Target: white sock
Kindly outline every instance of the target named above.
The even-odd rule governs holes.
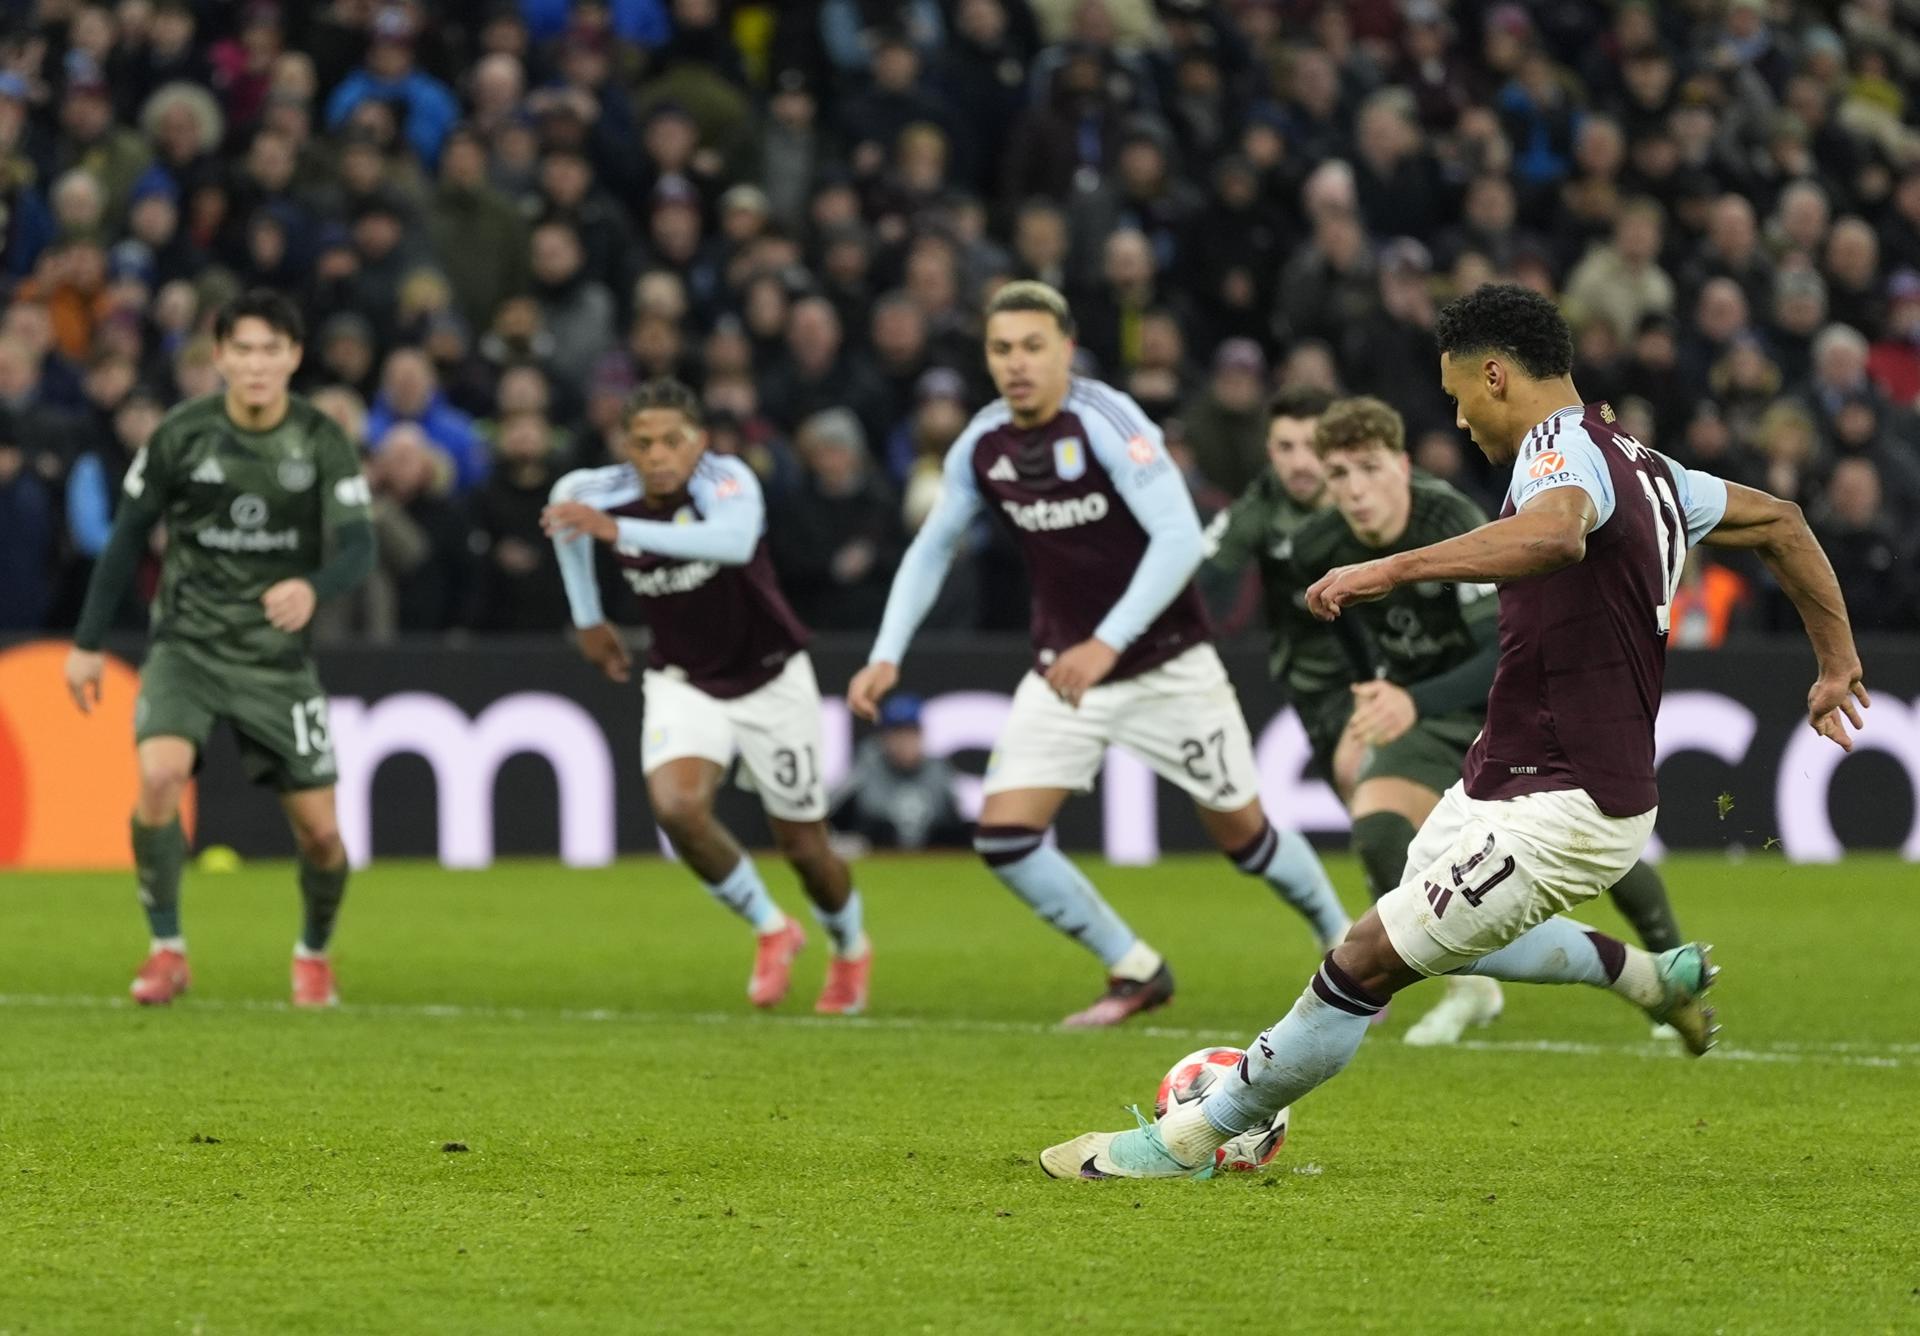
[[[1160,969],[1164,962],[1161,955],[1142,940],[1136,938],[1123,954],[1108,967],[1110,977],[1143,982],[1152,978]]]
[[[298,960],[324,960],[328,957],[326,950],[314,950],[297,941],[294,947],[294,958]]]
[[[165,949],[183,954],[186,952],[186,942],[184,936],[162,937],[151,938],[150,952],[157,952]]]

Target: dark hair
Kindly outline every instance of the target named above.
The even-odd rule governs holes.
[[[672,377],[658,377],[644,382],[634,390],[627,400],[622,415],[622,422],[628,421],[637,413],[653,409],[664,409],[680,412],[696,427],[704,425],[704,414],[700,399],[689,386]]]
[[[1307,385],[1293,385],[1281,389],[1270,400],[1268,406],[1270,420],[1283,418],[1307,420],[1320,418],[1335,401],[1335,394],[1317,386]]]
[[[1065,297],[1052,287],[1035,280],[1018,280],[1004,285],[995,293],[987,308],[987,317],[1004,312],[1037,312],[1052,316],[1063,334],[1071,339],[1076,334],[1076,325]]]
[[[1338,400],[1316,422],[1312,444],[1315,453],[1323,459],[1332,451],[1359,449],[1378,443],[1394,453],[1405,453],[1405,425],[1399,413],[1382,400],[1367,395]]]
[[[1457,360],[1469,354],[1496,352],[1512,360],[1528,376],[1542,381],[1570,374],[1575,351],[1569,325],[1553,302],[1529,288],[1509,283],[1489,283],[1448,303],[1438,313],[1434,331],[1439,351]]]
[[[224,342],[231,338],[239,321],[246,318],[260,319],[275,332],[284,335],[295,345],[304,345],[305,333],[304,321],[297,305],[287,296],[268,288],[253,288],[226,302],[216,314],[213,326],[214,341]]]

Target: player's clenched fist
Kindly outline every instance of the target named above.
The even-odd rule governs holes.
[[[313,586],[307,579],[296,577],[278,582],[269,588],[262,597],[262,605],[269,621],[276,629],[289,633],[296,632],[305,627],[315,611],[318,599]]]
[[[612,516],[584,503],[569,501],[551,504],[544,509],[541,516],[542,529],[547,536],[563,541],[582,534],[605,543],[613,543],[618,535],[618,524]]]
[[[630,679],[631,658],[626,647],[613,627],[608,622],[578,629],[577,636],[579,648],[588,662],[599,668],[608,679],[618,683],[627,683]]]
[[[856,716],[870,722],[877,722],[880,702],[898,682],[898,669],[894,663],[883,661],[877,661],[864,666],[851,680],[847,692],[848,707]]]
[[[1395,586],[1382,561],[1372,561],[1334,568],[1310,586],[1306,595],[1308,610],[1321,620],[1332,620],[1349,604],[1377,599],[1389,593]]]
[[[1090,637],[1061,653],[1047,671],[1045,679],[1058,696],[1068,704],[1077,709],[1086,692],[1104,680],[1112,670],[1118,658],[1118,651],[1098,639]]]

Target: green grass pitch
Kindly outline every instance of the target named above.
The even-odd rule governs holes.
[[[1123,1126],[1171,1060],[1206,1041],[1242,1042],[1292,1004],[1314,961],[1306,930],[1286,908],[1214,857],[1097,873],[1115,901],[1175,962],[1182,993],[1151,1025],[1090,1035],[1049,1028],[1098,988],[1093,964],[1040,925],[970,859],[868,861],[859,870],[878,951],[873,1015],[849,1024],[810,1016],[825,956],[816,930],[786,1006],[760,1017],[743,1002],[750,936],[674,867],[646,860],[588,873],[524,861],[466,874],[392,863],[356,877],[335,951],[347,1005],[334,1015],[293,1014],[283,1006],[297,903],[286,864],[188,876],[185,904],[197,989],[169,1011],[124,1005],[145,937],[127,877],[7,875],[0,890],[0,1332],[1190,1332],[1912,1331],[1920,1328],[1920,979],[1913,870],[1873,857],[1801,869],[1759,856],[1742,863],[1676,858],[1666,868],[1685,929],[1719,946],[1724,1049],[1696,1064],[1654,1044],[1631,1008],[1589,989],[1510,988],[1507,1016],[1465,1051],[1413,1051],[1397,1041],[1436,986],[1406,997],[1345,1075],[1296,1108],[1291,1140],[1270,1172],[1195,1183],[1056,1184],[1033,1161],[1040,1146],[1090,1128]],[[802,904],[784,867],[762,860],[789,910]],[[1335,878],[1357,900],[1357,870],[1336,861]]]

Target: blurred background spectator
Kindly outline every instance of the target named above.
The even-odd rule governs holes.
[[[1702,0],[1684,5],[1272,0],[518,0],[108,4],[62,0],[0,12],[0,539],[8,573],[0,621],[25,628],[63,626],[116,505],[118,479],[160,410],[216,387],[207,322],[224,295],[263,282],[299,299],[311,328],[300,385],[359,422],[389,544],[378,587],[333,618],[357,633],[559,630],[550,555],[528,527],[546,478],[611,460],[622,396],[644,376],[676,373],[701,392],[717,441],[763,474],[774,555],[803,613],[821,627],[870,628],[903,543],[932,501],[942,452],[987,397],[977,312],[998,281],[1037,276],[1068,291],[1081,324],[1081,368],[1127,389],[1165,429],[1204,510],[1258,475],[1264,397],[1288,382],[1382,395],[1405,415],[1418,462],[1492,504],[1506,486],[1456,430],[1432,366],[1433,313],[1449,296],[1496,277],[1528,283],[1560,300],[1578,334],[1578,383],[1676,458],[1792,495],[1819,521],[1863,626],[1914,625],[1911,535],[1920,523],[1920,185],[1920,15],[1884,0]],[[1707,556],[1688,569],[1689,646],[1774,626],[1783,610],[1764,570]],[[1018,627],[1024,588],[1002,534],[983,523],[935,613],[941,626]]]
[[[921,719],[922,701],[910,693],[896,693],[883,703],[876,731],[860,743],[850,772],[833,797],[829,821],[838,834],[858,842],[857,847],[905,850],[966,847],[971,842],[971,827],[958,810],[954,791],[955,771],[947,760],[927,755]]]

